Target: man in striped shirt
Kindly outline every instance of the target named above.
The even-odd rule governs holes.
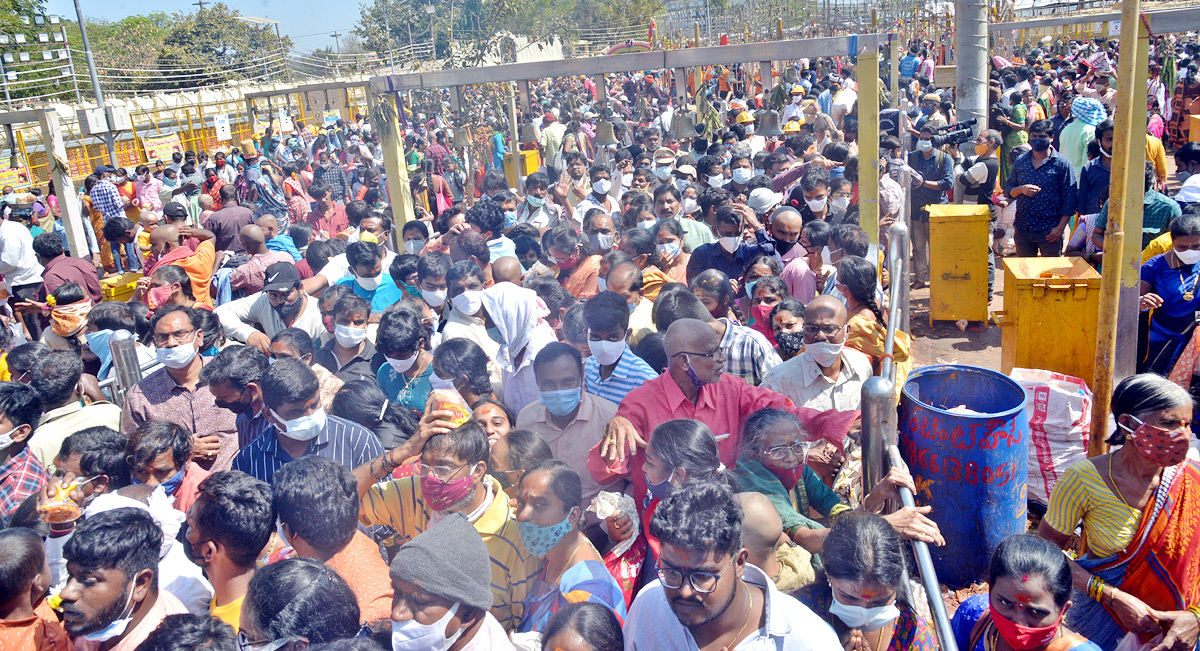
[[[379,457],[357,468],[354,472],[361,498],[359,521],[365,525],[388,525],[395,529],[397,543],[406,543],[449,514],[462,513],[483,539],[491,560],[492,614],[506,631],[516,630],[524,612],[523,602],[533,579],[541,569],[541,558],[528,554],[522,543],[516,519],[507,497],[497,482],[487,475],[489,452],[487,436],[482,427],[472,420],[457,424],[453,412],[438,410],[427,413],[410,439]],[[404,461],[419,456],[419,463],[405,467],[399,479],[392,474]]]
[[[285,359],[271,365],[263,375],[260,384],[266,416],[273,427],[265,431],[240,452],[233,461],[233,468],[270,484],[276,471],[292,460],[314,455],[332,459],[352,470],[384,453],[383,447],[375,434],[358,424],[327,414],[320,405],[319,381],[313,371],[298,359]]]
[[[583,318],[587,328],[588,346],[591,354],[584,363],[584,379],[586,392],[619,404],[629,392],[658,375],[644,360],[634,354],[628,345],[630,311],[624,297],[613,291],[603,291],[592,297],[584,304]]]

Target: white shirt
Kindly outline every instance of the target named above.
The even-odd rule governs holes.
[[[767,626],[754,631],[735,647],[738,651],[837,651],[843,648],[832,628],[798,600],[779,591],[761,569],[748,563],[742,576],[744,581],[763,590]],[[675,650],[698,651],[698,647],[689,629],[681,624],[668,602],[661,583],[656,579],[638,594],[630,609],[624,627],[625,651],[648,650]]]
[[[266,292],[260,292],[219,306],[215,310],[224,331],[237,341],[245,343],[252,334],[259,331],[250,324],[256,322],[260,324],[268,338],[272,338],[279,332],[288,327],[279,314],[272,306]],[[327,332],[323,324],[317,297],[309,296],[304,307],[291,327],[298,328],[308,333],[314,342]]]
[[[335,285],[340,279],[350,276],[350,269],[345,252],[330,258],[327,263],[317,274],[324,277],[329,285]],[[389,250],[385,249],[381,268],[386,272],[390,267],[392,262],[395,258],[396,254]]]
[[[42,282],[42,267],[37,261],[32,246],[33,238],[29,229],[18,222],[4,219],[0,226],[0,271],[10,288]]]
[[[870,358],[861,352],[850,348],[843,348],[841,355],[842,365],[836,380],[832,380],[823,374],[822,370],[809,353],[804,352],[771,369],[760,386],[789,397],[797,406],[820,410],[856,410],[860,408],[862,385],[873,373]]]

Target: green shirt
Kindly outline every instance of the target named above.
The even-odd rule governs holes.
[[[740,459],[735,470],[737,479],[741,490],[758,492],[764,495],[772,502],[781,518],[784,531],[790,536],[799,528],[818,529],[826,528],[822,524],[807,517],[810,507],[829,519],[849,509],[833,491],[823,483],[812,469],[805,467],[802,480],[790,492],[772,472],[758,461]]]
[[[1141,248],[1145,249],[1153,240],[1168,230],[1170,222],[1176,217],[1181,216],[1182,212],[1178,203],[1164,195],[1152,189],[1144,194],[1141,242]],[[1106,229],[1108,212],[1108,201],[1106,200],[1096,220],[1096,229]]]

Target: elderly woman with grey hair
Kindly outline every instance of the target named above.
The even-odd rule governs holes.
[[[753,413],[744,421],[740,456],[734,473],[741,490],[763,493],[770,499],[783,521],[784,531],[791,540],[815,554],[822,552],[828,531],[826,525],[853,508],[841,500],[805,463],[808,451],[818,439],[806,432],[797,418],[789,412],[772,408],[764,408]],[[906,507],[884,517],[902,536],[940,545],[945,543],[936,524],[925,516],[932,508],[927,506],[916,508]],[[904,468],[892,468],[864,500],[862,510],[881,513],[888,499],[899,501],[897,488],[904,485],[915,492],[912,478]],[[811,507],[823,516],[824,523],[807,517]]]

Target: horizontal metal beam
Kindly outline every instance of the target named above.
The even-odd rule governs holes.
[[[259,91],[251,93],[245,93],[242,99],[249,99],[278,96],[283,94],[318,92],[329,90],[340,90],[358,87],[366,87],[369,82],[365,80],[359,81],[337,82],[308,84],[266,91]]]
[[[6,125],[19,124],[33,122],[38,122],[43,114],[54,109],[48,108],[42,108],[38,109],[20,110],[14,111],[0,112],[0,125]]]
[[[1070,25],[1119,21],[1121,17],[1120,12],[1106,12],[1108,13],[1084,14],[1043,18],[1034,18],[1005,23],[994,23],[989,25],[989,33]],[[1143,13],[1149,23],[1150,33],[1170,33],[1200,30],[1200,7],[1188,7],[1147,11]]]
[[[371,78],[370,85],[372,92],[383,93],[414,89],[442,88],[471,84],[516,81],[557,77],[690,67],[709,65],[795,59],[848,54],[852,42],[857,41],[859,53],[878,46],[884,37],[877,35],[860,35],[810,39],[804,39],[625,54],[498,65],[492,66],[388,75]]]

